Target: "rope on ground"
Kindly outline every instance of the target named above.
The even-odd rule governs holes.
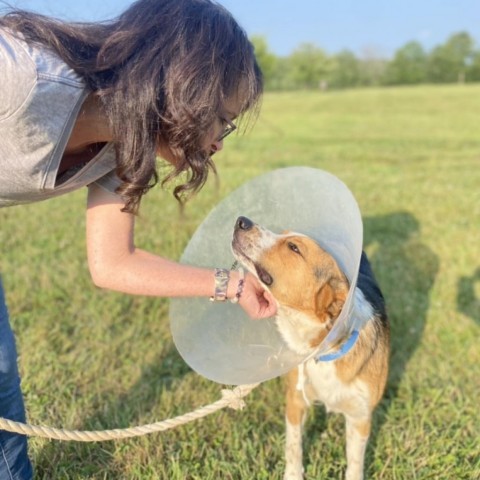
[[[135,437],[163,431],[182,425],[209,415],[221,409],[228,407],[237,410],[242,410],[245,406],[243,398],[259,385],[258,384],[242,385],[238,386],[232,390],[228,389],[222,390],[222,398],[213,403],[183,415],[155,423],[129,428],[98,431],[86,431],[68,430],[39,426],[35,426],[12,421],[4,418],[0,418],[0,430],[4,430],[29,436],[33,436],[59,440],[86,442],[102,441],[120,439]]]

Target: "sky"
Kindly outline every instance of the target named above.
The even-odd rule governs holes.
[[[278,56],[286,56],[303,43],[313,43],[331,55],[347,48],[359,56],[374,54],[386,58],[391,58],[397,50],[410,41],[418,41],[428,50],[446,41],[450,35],[462,31],[470,33],[480,48],[480,0],[272,0],[217,0],[233,14],[249,35],[263,35],[267,41],[270,50]],[[87,21],[104,20],[114,17],[131,4],[132,0],[7,0],[11,5],[70,20]]]

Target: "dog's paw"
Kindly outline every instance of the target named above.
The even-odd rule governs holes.
[[[284,474],[283,480],[303,480],[304,478],[304,472],[303,467],[298,468],[296,467],[287,467]]]
[[[347,468],[345,476],[345,480],[362,480],[364,479],[363,468],[357,467],[359,466],[355,466],[353,467]]]

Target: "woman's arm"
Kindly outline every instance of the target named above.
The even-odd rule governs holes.
[[[124,205],[118,196],[108,193],[98,186],[92,184],[89,188],[87,215],[87,247],[89,268],[94,282],[99,287],[133,294],[165,297],[194,296],[203,296],[206,300],[214,293],[214,272],[210,269],[194,267],[180,264],[137,248],[134,242],[134,216],[120,211]],[[251,318],[264,318],[274,315],[276,311],[276,304],[273,298],[252,275],[247,274],[243,291],[239,303]],[[237,290],[239,278],[238,272],[231,272],[227,293],[227,298],[233,298]]]

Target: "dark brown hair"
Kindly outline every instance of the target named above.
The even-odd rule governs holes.
[[[126,199],[125,211],[136,213],[142,196],[158,181],[156,166],[156,152],[159,141],[168,146],[175,159],[173,169],[163,181],[167,181],[187,171],[186,182],[175,187],[174,194],[179,201],[202,187],[207,178],[209,169],[214,167],[210,154],[202,149],[202,143],[221,113],[227,99],[239,97],[240,115],[256,107],[262,92],[262,77],[251,45],[244,31],[224,8],[210,0],[138,0],[115,20],[98,23],[69,23],[22,10],[12,10],[0,18],[0,24],[23,34],[27,41],[40,43],[54,50],[67,64],[84,78],[87,86],[101,99],[112,130],[117,151],[117,172],[123,183],[117,191]]]

